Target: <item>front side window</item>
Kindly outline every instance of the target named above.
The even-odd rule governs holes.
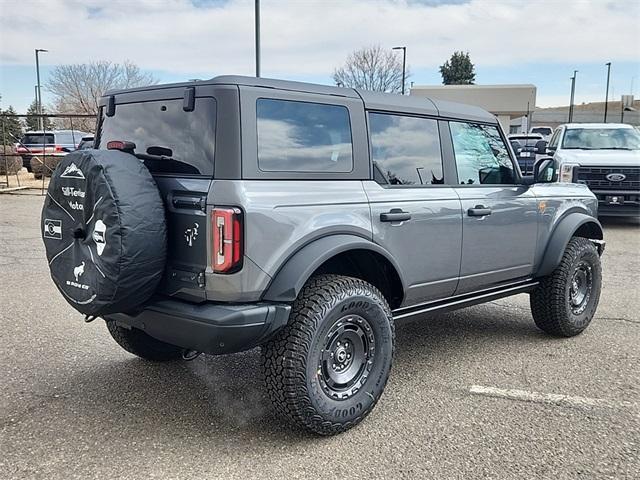
[[[312,172],[319,173],[330,172],[343,173],[352,172],[353,160],[351,130],[348,109],[344,106],[274,99],[258,99],[256,104],[257,126],[257,144],[258,166],[261,171],[270,172]]]
[[[450,126],[458,175],[459,184],[472,185],[511,184],[515,184],[515,171],[506,146],[497,127],[485,125],[456,122],[450,122]]]
[[[374,165],[375,178],[379,183],[395,185],[420,185],[443,184],[443,172],[438,125],[436,120],[416,117],[378,113],[370,113],[369,118],[371,149],[371,154]]]
[[[553,135],[548,145],[548,147],[553,149],[557,149],[558,144],[560,135],[561,135],[562,129],[557,129],[553,134]]]

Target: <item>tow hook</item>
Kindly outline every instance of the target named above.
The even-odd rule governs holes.
[[[202,352],[199,352],[195,350],[188,349],[184,349],[182,352],[182,356],[183,360],[187,361],[191,361],[196,359],[197,357],[201,355]]]

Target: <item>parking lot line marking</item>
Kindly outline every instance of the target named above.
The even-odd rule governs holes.
[[[476,385],[472,385],[469,390],[472,394],[518,401],[547,404],[562,406],[589,407],[610,408],[616,409],[623,408],[638,408],[637,404],[633,402],[623,401],[618,401],[558,394],[541,393],[515,389],[505,389]]]

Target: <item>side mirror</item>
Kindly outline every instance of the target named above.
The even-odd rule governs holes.
[[[545,148],[546,152],[545,153],[549,155],[554,155],[556,151],[556,149],[555,147],[551,147],[547,145],[546,150]]]
[[[550,158],[543,158],[535,163],[533,176],[535,183],[551,183],[557,181],[556,169],[556,165],[554,159]]]
[[[541,154],[546,154],[547,152],[547,141],[543,140],[539,140],[535,145],[536,153]]]

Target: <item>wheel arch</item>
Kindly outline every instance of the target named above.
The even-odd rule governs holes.
[[[362,279],[372,284],[381,291],[392,308],[399,307],[404,297],[405,283],[398,265],[389,252],[380,246],[366,239],[352,235],[341,234],[324,237],[304,246],[289,258],[272,279],[263,297],[264,300],[279,302],[293,302],[309,278],[318,273],[331,273],[347,275]]]
[[[581,237],[598,241],[602,241],[604,237],[602,227],[598,220],[593,217],[583,213],[573,212],[564,217],[560,220],[550,236],[542,258],[536,272],[536,276],[542,277],[550,274],[560,263],[565,250],[571,238],[576,237]],[[602,242],[598,247],[599,254],[602,254],[604,246]]]

